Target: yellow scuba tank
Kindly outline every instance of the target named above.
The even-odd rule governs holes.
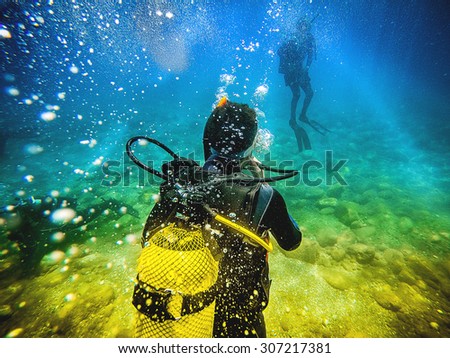
[[[175,224],[170,224],[154,235],[143,249],[138,262],[138,293],[143,296],[143,302],[135,304],[138,309],[136,332],[136,337],[175,338],[203,338],[212,337],[215,303],[214,285],[217,279],[218,271],[218,264],[205,244],[201,230],[188,230],[176,227]],[[153,308],[144,314],[142,305],[153,305]]]

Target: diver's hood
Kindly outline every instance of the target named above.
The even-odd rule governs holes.
[[[236,159],[243,158],[251,154],[258,129],[258,124],[255,112],[245,105],[242,105],[227,101],[226,103],[216,108],[209,117],[205,126],[203,138],[204,154],[205,161],[213,154]]]

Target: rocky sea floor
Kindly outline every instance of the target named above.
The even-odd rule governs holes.
[[[412,170],[414,157],[399,150],[394,151],[388,140],[375,147],[366,143],[373,129],[358,128],[360,135],[354,141],[335,149],[336,158],[350,158],[342,172],[349,185],[343,186],[338,184],[309,187],[303,185],[290,187],[278,182],[276,187],[285,196],[290,211],[301,227],[304,234],[303,243],[297,251],[285,252],[277,247],[269,256],[272,282],[270,302],[265,312],[268,337],[450,337],[450,226],[447,191],[441,187],[433,168],[446,168],[445,159],[437,159],[431,154],[420,154],[422,168]],[[87,192],[79,207],[89,209],[93,202],[101,203],[99,198],[108,196],[136,209],[140,217],[105,213],[81,228],[72,238],[69,232],[64,242],[46,254],[32,274],[24,275],[16,247],[6,239],[4,221],[0,241],[0,337],[133,337],[135,313],[131,300],[138,256],[140,252],[140,235],[156,189],[126,188],[111,190],[94,187],[95,180],[86,178],[70,183],[71,192]],[[293,156],[288,147],[277,143],[292,143],[292,138],[287,134],[275,141],[274,150],[279,158]],[[38,194],[39,190],[35,188],[27,193]],[[53,184],[41,192],[47,193]],[[314,156],[321,156],[320,150]]]

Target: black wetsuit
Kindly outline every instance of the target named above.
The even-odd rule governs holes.
[[[217,291],[214,327],[214,337],[226,337],[230,338],[249,337],[266,337],[264,318],[262,312],[268,304],[270,283],[266,250],[260,246],[249,243],[242,236],[227,228],[221,227],[219,229],[226,234],[217,241],[223,253],[219,266],[219,278],[217,284]],[[284,200],[278,192],[267,184],[253,184],[248,186],[243,183],[236,183],[216,187],[211,194],[209,206],[219,209],[222,214],[251,229],[259,235],[263,235],[269,229],[282,249],[292,250],[298,247],[301,241],[301,233],[297,225],[289,215]],[[236,173],[238,167],[230,165],[217,168],[227,174]],[[207,170],[211,165],[211,159],[204,165]],[[219,166],[213,165],[214,170]],[[212,223],[213,228],[218,225]]]
[[[215,288],[216,302],[213,337],[266,337],[264,318],[262,312],[268,303],[270,282],[268,272],[267,251],[259,245],[248,242],[243,235],[213,220],[209,220],[211,230],[204,230],[204,235],[211,236],[217,244],[215,255],[219,262],[219,273]],[[250,229],[261,236],[269,228],[282,249],[292,250],[298,247],[301,241],[301,233],[297,225],[289,215],[283,197],[269,185],[260,183],[247,185],[243,182],[221,182],[207,187],[206,203],[219,214]],[[170,198],[170,188],[162,184],[161,189],[162,201],[156,204],[149,215],[143,234],[143,241],[148,240],[173,214],[175,205]],[[204,171],[230,175],[236,172],[238,166],[224,164],[222,158],[215,161],[206,161]],[[197,214],[192,215],[199,221],[205,220],[204,213],[199,209]],[[219,237],[214,233],[220,233]]]
[[[285,82],[285,86],[290,86],[295,85],[303,88],[309,84],[310,80],[307,69],[310,67],[315,51],[316,46],[314,36],[309,32],[304,39],[294,37],[282,44],[278,51],[278,54],[280,58],[279,73],[284,74]],[[306,58],[306,69],[302,66]]]

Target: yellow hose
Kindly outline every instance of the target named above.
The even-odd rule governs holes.
[[[222,216],[218,214],[214,214],[214,219],[223,224],[241,233],[264,248],[269,252],[273,252],[273,246],[269,238],[269,242],[267,242],[249,230],[245,228],[240,225],[233,222]]]

